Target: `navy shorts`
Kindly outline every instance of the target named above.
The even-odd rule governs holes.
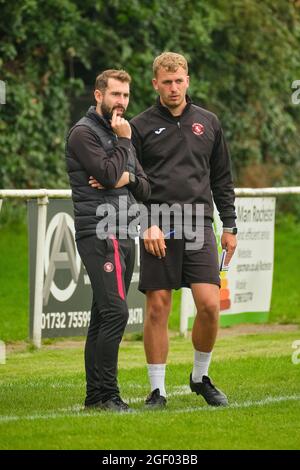
[[[144,246],[144,240],[140,238],[140,273],[139,290],[144,293],[148,290],[165,290],[178,289],[182,287],[190,287],[190,283],[206,283],[218,285],[220,288],[220,279],[218,253],[215,235],[211,226],[204,226],[204,241],[202,249],[192,250],[186,250],[186,239],[165,239],[167,249],[165,258],[161,259],[147,252]]]

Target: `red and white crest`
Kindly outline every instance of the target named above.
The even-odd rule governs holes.
[[[193,123],[192,126],[192,130],[195,135],[200,135],[204,134],[205,128],[204,130],[204,126],[200,123]]]
[[[112,272],[114,269],[114,265],[110,262],[106,262],[103,267],[104,271],[107,272]]]

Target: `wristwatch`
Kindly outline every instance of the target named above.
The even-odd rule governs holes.
[[[138,183],[136,176],[134,173],[129,172],[129,183],[128,185],[129,189],[134,190],[136,187]]]
[[[230,233],[236,235],[238,231],[237,227],[233,227],[229,228],[227,227],[223,227],[223,232],[228,233]]]
[[[134,173],[129,172],[129,184],[135,184],[136,182],[136,177]]]

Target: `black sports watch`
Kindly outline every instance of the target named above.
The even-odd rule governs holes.
[[[136,177],[134,173],[129,172],[129,184],[135,184],[136,182]]]
[[[134,173],[129,172],[129,184],[127,186],[130,188],[128,189],[134,190],[138,183],[136,176]]]
[[[229,228],[227,227],[223,227],[223,232],[228,233],[230,233],[235,235],[239,232],[238,231],[237,227],[233,227]]]

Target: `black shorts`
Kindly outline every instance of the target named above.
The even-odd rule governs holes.
[[[218,285],[220,288],[220,278],[217,246],[215,236],[212,227],[204,226],[204,243],[202,248],[198,250],[186,250],[186,239],[166,239],[166,256],[162,259],[148,253],[145,249],[144,244],[144,240],[140,238],[140,273],[139,290],[144,293],[148,290],[165,290],[178,289],[182,287],[190,287],[190,283],[206,283]]]

